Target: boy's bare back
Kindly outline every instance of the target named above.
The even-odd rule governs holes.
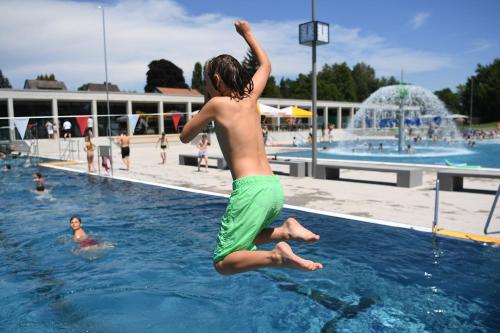
[[[238,32],[246,41],[256,56],[260,66],[252,78],[253,88],[246,96],[234,96],[233,91],[228,87],[217,73],[211,77],[206,77],[206,103],[201,112],[186,124],[181,135],[181,142],[189,142],[199,131],[207,126],[210,121],[215,121],[216,125],[215,129],[222,152],[230,168],[233,179],[236,179],[252,175],[273,175],[266,157],[260,122],[260,115],[257,109],[257,101],[265,87],[271,70],[271,64],[265,52],[255,38],[247,21],[235,21],[235,27]]]
[[[232,173],[233,179],[236,179],[251,175],[273,175],[266,156],[261,132],[260,119],[260,115],[257,109],[257,101],[250,97],[237,101],[228,97],[213,97],[216,116],[216,125],[215,129],[218,141],[224,156],[229,165]]]

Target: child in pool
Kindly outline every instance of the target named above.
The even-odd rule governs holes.
[[[83,251],[106,249],[114,247],[111,243],[104,242],[100,242],[97,240],[89,237],[83,229],[82,219],[78,216],[72,216],[70,219],[70,227],[73,232],[73,239],[79,246],[80,251],[85,250]]]
[[[49,191],[45,189],[45,187],[44,180],[40,172],[35,172],[33,175],[34,178],[33,179],[35,183],[37,193],[45,193]]]
[[[265,87],[271,71],[271,64],[265,52],[252,33],[249,23],[245,21],[236,21],[235,26],[237,31],[246,41],[256,56],[260,66],[252,78],[235,58],[229,55],[220,55],[206,62],[204,71],[206,86],[205,103],[201,111],[186,124],[180,136],[182,143],[188,143],[212,121],[216,123],[215,130],[223,154],[230,168],[233,179],[233,191],[221,222],[221,226],[214,255],[214,267],[221,274],[233,274],[264,267],[277,266],[313,271],[322,268],[321,264],[298,257],[284,240],[295,240],[307,242],[319,241],[319,236],[306,229],[296,220],[292,218],[287,219],[282,226],[275,228],[266,228],[279,214],[284,203],[283,190],[279,178],[273,174],[266,157],[260,122],[260,115],[257,108],[257,101]],[[256,251],[256,246],[274,241],[279,242],[274,249],[267,251]]]

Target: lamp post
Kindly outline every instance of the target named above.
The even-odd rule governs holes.
[[[317,96],[316,53],[316,46],[329,43],[329,26],[327,23],[316,21],[315,8],[315,0],[312,0],[312,21],[300,24],[299,27],[299,43],[303,45],[312,46],[312,94],[311,101],[312,99],[313,127],[312,150],[312,172],[311,176],[315,177],[316,172],[317,158]]]
[[[472,124],[472,119],[473,101],[473,77],[471,77],[471,88],[470,101],[470,105],[469,126],[469,130],[471,130]]]
[[[111,177],[113,177],[113,164],[114,164],[112,156],[112,147],[111,128],[110,121],[111,123],[110,113],[109,90],[108,76],[107,61],[107,48],[106,41],[105,18],[105,11],[104,6],[98,6],[98,8],[102,9],[102,17],[103,37],[104,55],[105,75],[105,79],[106,99],[107,103],[108,125],[108,134],[110,150],[111,160],[110,158],[111,164]]]

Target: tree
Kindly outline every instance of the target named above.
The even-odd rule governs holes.
[[[447,88],[437,91],[433,92],[445,105],[448,110],[453,113],[461,113],[462,109],[460,95],[451,91],[451,89]]]
[[[375,75],[375,70],[370,66],[364,63],[358,63],[353,67],[352,74],[354,81],[356,89],[357,101],[360,102],[364,101],[368,97],[375,91],[378,89],[379,85],[378,81]]]
[[[87,84],[84,84],[77,89],[79,91],[87,91],[89,86],[88,82]]]
[[[351,71],[347,64],[345,63],[331,65],[325,64],[322,70],[318,74],[318,98],[321,99],[334,100],[353,101],[357,101],[355,83]]]
[[[268,97],[281,98],[280,87],[277,86],[274,76],[270,76],[263,91],[262,96],[263,97]]]
[[[192,89],[197,89],[200,93],[204,94],[205,92],[205,83],[203,79],[202,72],[202,66],[200,62],[196,62],[194,68],[192,75],[192,79],[191,86]]]
[[[182,69],[181,69],[171,62],[164,59],[154,60],[148,65],[149,69],[146,74],[147,78],[147,83],[144,89],[146,93],[147,92],[154,92],[157,87],[184,88],[188,88],[184,78]]]
[[[255,73],[259,67],[259,64],[257,58],[251,49],[249,49],[243,61],[242,60],[242,65],[247,71],[250,75],[252,78]]]
[[[311,99],[311,86],[312,82],[311,77],[311,72],[307,75],[303,74],[299,74],[299,75],[295,81],[291,81],[290,84],[290,98],[305,99]]]
[[[493,63],[485,66],[478,64],[475,76],[469,77],[461,94],[461,100],[466,114],[470,111],[471,93],[471,79],[473,82],[472,94],[473,112],[473,118],[479,117],[482,122],[491,122],[500,120],[500,58],[496,58]]]
[[[395,85],[399,84],[399,81],[393,76],[388,77],[390,78],[382,77],[379,81],[379,87],[382,87],[391,85]]]
[[[7,77],[4,77],[2,72],[0,69],[0,88],[12,88],[9,81]]]
[[[54,74],[52,72],[50,75],[46,74],[42,74],[37,76],[36,80],[51,81],[55,81],[56,79]]]

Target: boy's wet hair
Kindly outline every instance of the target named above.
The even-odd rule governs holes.
[[[215,74],[218,74],[223,82],[231,90],[231,98],[235,98],[240,99],[248,96],[253,90],[253,83],[252,78],[245,68],[233,57],[230,55],[222,54],[207,61],[205,65],[205,80],[210,80],[215,89],[217,89],[213,80]]]

